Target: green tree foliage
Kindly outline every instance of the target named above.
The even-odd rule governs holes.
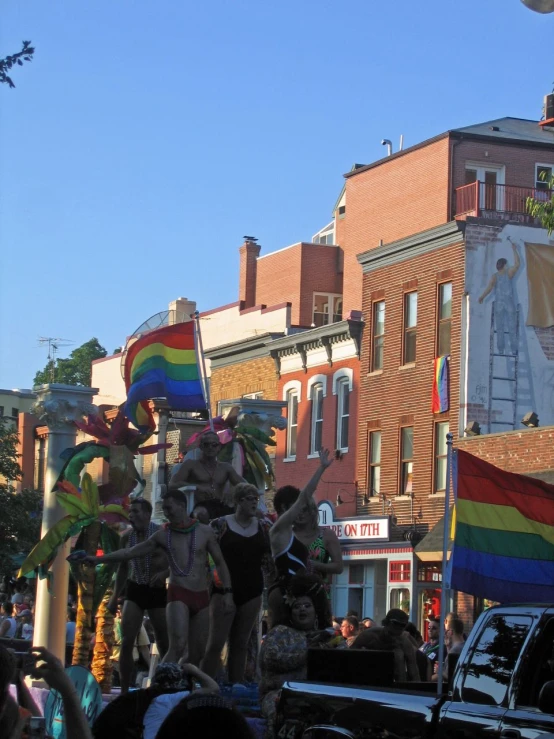
[[[549,190],[540,191],[542,194],[544,191],[544,198],[533,198],[529,197],[526,202],[527,212],[534,217],[539,219],[543,227],[547,229],[549,237],[554,230],[554,175],[548,179],[541,175],[542,179],[548,182],[548,186]]]
[[[44,369],[36,373],[34,380],[34,386],[53,382],[71,385],[91,386],[91,364],[93,360],[105,357],[107,353],[106,349],[100,344],[97,338],[93,338],[71,352],[70,357],[65,359],[49,360]]]
[[[10,88],[14,88],[15,85],[9,74],[10,71],[15,65],[22,66],[24,61],[32,61],[35,50],[30,41],[22,41],[22,50],[12,55],[10,55],[0,60],[0,83],[7,84]]]
[[[15,493],[11,483],[21,478],[21,469],[18,461],[17,448],[18,435],[8,422],[0,422],[0,572],[5,573],[10,572],[13,568],[12,556],[22,552],[28,553],[40,538],[40,533],[42,517],[42,494],[32,490],[24,490],[20,493]]]

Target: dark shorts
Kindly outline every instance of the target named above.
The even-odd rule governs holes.
[[[166,587],[152,587],[145,585],[138,584],[133,581],[129,580],[126,585],[126,592],[125,599],[133,602],[141,609],[147,611],[166,607],[167,601],[167,591]]]

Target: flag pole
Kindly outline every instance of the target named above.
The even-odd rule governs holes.
[[[442,694],[443,690],[443,670],[445,654],[445,621],[447,602],[450,591],[450,579],[448,565],[448,552],[449,536],[450,500],[452,467],[453,435],[450,433],[446,434],[447,454],[446,482],[444,520],[443,541],[442,576],[440,620],[438,665],[437,688],[438,694]]]
[[[198,310],[196,310],[193,315],[196,329],[195,334],[195,338],[197,346],[197,352],[200,362],[200,371],[202,387],[205,400],[207,407],[209,424],[211,431],[214,431],[214,427],[212,415],[209,388],[209,383],[206,374],[205,360],[202,341],[200,325],[200,315]]]

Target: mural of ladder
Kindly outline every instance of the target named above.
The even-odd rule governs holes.
[[[518,349],[515,354],[509,353],[502,354],[498,352],[495,340],[496,331],[495,326],[495,302],[493,301],[491,311],[490,338],[489,367],[488,419],[488,433],[492,433],[494,425],[516,427],[518,388],[519,362],[519,331],[520,309],[519,303],[516,312],[516,340]],[[494,403],[512,403],[511,421],[507,419],[493,420]],[[500,369],[501,359],[505,359],[505,370]]]

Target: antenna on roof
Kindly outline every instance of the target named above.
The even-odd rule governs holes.
[[[60,338],[48,337],[39,337],[38,341],[40,345],[48,344],[48,362],[51,362],[50,377],[51,382],[55,382],[56,356],[59,348],[65,346],[72,345],[74,341]]]
[[[243,240],[255,243],[259,240],[255,237],[246,235],[242,237],[245,239]]]

